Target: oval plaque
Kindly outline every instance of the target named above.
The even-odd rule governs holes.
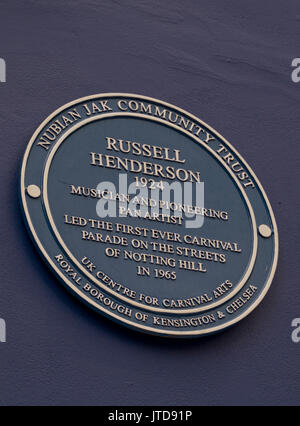
[[[145,332],[172,337],[194,337],[220,331],[236,323],[248,315],[261,301],[270,287],[276,268],[278,253],[278,237],[276,224],[271,207],[262,187],[250,167],[232,146],[212,128],[191,114],[170,104],[154,99],[137,95],[113,93],[90,96],[65,105],[45,120],[33,135],[24,156],[21,174],[21,198],[25,219],[32,237],[42,255],[63,284],[91,307],[126,326]]]

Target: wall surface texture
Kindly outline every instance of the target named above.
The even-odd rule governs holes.
[[[291,341],[291,321],[300,316],[299,257],[299,168],[299,115],[300,85],[291,81],[291,59],[300,56],[299,43],[300,5],[298,0],[159,0],[0,0],[0,55],[7,63],[7,82],[0,84],[0,184],[1,191],[0,226],[1,233],[0,268],[0,316],[7,322],[7,343],[0,344],[0,405],[33,404],[163,405],[298,404],[300,400],[300,346]],[[130,331],[92,312],[69,294],[47,269],[36,252],[23,224],[18,201],[18,174],[23,153],[32,134],[41,121],[61,105],[80,97],[103,92],[121,92],[136,93],[164,100],[187,110],[211,125],[233,144],[253,168],[269,196],[279,226],[280,252],[278,269],[270,292],[254,313],[230,330],[216,336],[190,341],[165,340]]]

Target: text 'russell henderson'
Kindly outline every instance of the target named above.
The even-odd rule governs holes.
[[[200,171],[187,170],[183,168],[177,168],[173,166],[164,166],[160,164],[144,161],[139,161],[135,159],[123,158],[113,155],[91,152],[91,165],[96,166],[120,170],[127,172],[137,173],[164,179],[177,180],[184,182],[200,183]],[[131,154],[135,156],[149,158],[156,160],[183,164],[187,161],[180,157],[181,153],[180,150],[167,148],[159,146],[144,144],[137,142],[132,142],[128,140],[117,139],[110,137],[106,137],[106,148],[107,150],[125,154]]]

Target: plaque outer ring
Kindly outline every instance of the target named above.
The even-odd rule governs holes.
[[[33,134],[27,147],[23,158],[20,177],[20,196],[26,225],[33,241],[37,247],[41,255],[58,277],[63,284],[89,306],[98,311],[100,310],[106,316],[130,328],[137,329],[143,332],[167,337],[195,337],[212,334],[228,328],[239,322],[250,314],[262,301],[269,290],[276,271],[278,261],[279,243],[278,230],[274,214],[271,205],[265,192],[261,184],[252,169],[244,159],[232,145],[221,135],[215,130],[197,117],[182,109],[169,103],[150,97],[126,93],[101,93],[103,94],[93,95],[77,99],[62,106],[45,119]],[[31,220],[27,204],[26,196],[25,175],[28,158],[33,145],[38,135],[45,126],[57,115],[66,109],[80,103],[96,99],[107,98],[113,97],[127,97],[157,103],[176,110],[191,118],[202,125],[218,137],[237,157],[249,171],[263,198],[269,213],[272,223],[274,238],[274,254],[272,266],[268,278],[260,295],[242,314],[238,315],[232,320],[218,326],[202,330],[186,331],[179,331],[159,329],[134,322],[121,317],[102,307],[82,293],[75,285],[70,282],[49,256],[46,249],[41,243]]]

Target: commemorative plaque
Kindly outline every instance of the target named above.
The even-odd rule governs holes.
[[[265,296],[271,284],[276,268],[278,253],[278,239],[277,228],[270,204],[260,183],[250,167],[234,148],[218,133],[198,118],[181,109],[162,101],[138,95],[114,93],[90,96],[65,105],[45,120],[35,132],[26,150],[21,171],[21,201],[27,226],[34,242],[50,268],[67,288],[89,306],[117,322],[140,331],[170,337],[195,337],[220,331],[238,322],[252,312]]]

